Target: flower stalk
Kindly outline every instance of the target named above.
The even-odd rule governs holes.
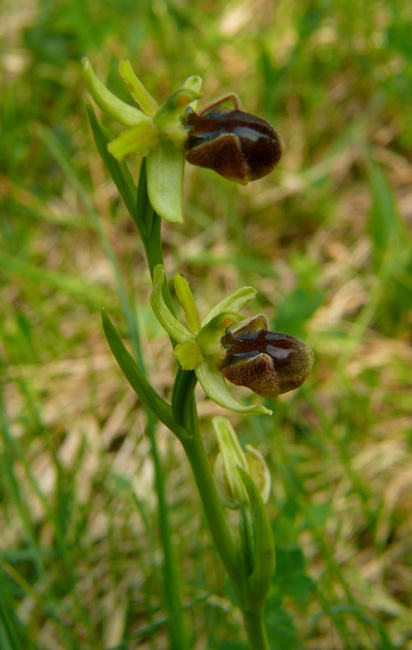
[[[131,386],[143,403],[180,441],[190,464],[215,546],[234,588],[251,650],[269,650],[263,619],[264,605],[274,573],[274,546],[270,522],[265,505],[270,491],[270,476],[260,452],[248,446],[243,451],[228,420],[216,418],[214,424],[220,447],[220,478],[228,493],[221,496],[202,440],[194,391],[198,381],[207,396],[222,407],[249,416],[273,413],[262,404],[237,401],[225,381],[248,387],[258,395],[273,398],[302,384],[313,365],[313,354],[303,342],[290,336],[268,331],[266,318],[260,315],[243,324],[242,308],[257,295],[254,287],[242,287],[219,302],[202,319],[188,282],[179,272],[174,279],[175,293],[183,309],[186,326],[176,317],[163,263],[161,221],[183,222],[182,189],[185,160],[202,167],[209,167],[226,178],[242,184],[265,175],[278,163],[282,150],[281,140],[275,130],[265,121],[242,111],[236,97],[230,95],[196,114],[201,82],[198,76],[189,77],[175,93],[159,106],[134,73],[128,60],[120,63],[120,73],[139,109],[117,99],[98,79],[86,58],[83,67],[87,88],[98,106],[126,128],[114,140],[98,122],[92,109],[88,110],[92,129],[99,152],[120,193],[141,237],[153,286],[150,301],[155,316],[170,338],[178,365],[170,404],[158,394],[124,345],[107,314],[103,313],[103,326],[111,350]],[[166,584],[171,646],[188,649],[178,584]],[[142,156],[139,181],[136,188],[125,161],[131,155]],[[239,535],[232,534],[223,505],[239,509]],[[171,545],[165,544],[165,559],[170,575],[177,576]],[[165,503],[161,503],[166,524]]]

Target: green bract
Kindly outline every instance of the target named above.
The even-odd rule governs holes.
[[[269,414],[273,412],[262,405],[254,405],[246,406],[237,401],[231,394],[227,386],[224,378],[215,361],[226,353],[221,347],[219,342],[226,329],[243,318],[238,312],[245,304],[256,296],[256,290],[251,287],[243,287],[222,301],[211,310],[200,326],[198,311],[188,284],[180,274],[174,277],[178,297],[182,305],[190,329],[183,326],[170,311],[163,298],[162,290],[165,279],[165,272],[162,264],[155,267],[153,279],[153,289],[150,299],[152,308],[159,322],[177,344],[173,352],[184,370],[194,370],[198,380],[206,394],[214,401],[222,407],[246,414]]]
[[[82,61],[84,76],[88,90],[96,103],[101,109],[127,128],[119,136],[109,143],[108,150],[118,161],[131,156],[147,156],[147,187],[150,203],[159,216],[171,222],[182,222],[182,194],[185,157],[182,149],[188,133],[181,120],[188,106],[195,108],[202,82],[201,78],[197,76],[189,77],[180,89],[159,107],[156,102],[133,72],[130,61],[121,61],[119,67],[120,73],[130,92],[140,109],[133,107],[122,101],[113,94],[98,80],[88,59]]]
[[[215,417],[212,421],[217,437],[219,448],[219,452],[215,462],[214,471],[226,506],[235,509],[249,503],[248,493],[237,467],[243,468],[251,476],[264,503],[268,502],[271,486],[271,479],[269,471],[262,455],[250,445],[246,445],[246,452],[241,447],[237,435],[230,422],[225,417]]]

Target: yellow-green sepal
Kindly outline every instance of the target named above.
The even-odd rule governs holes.
[[[195,370],[198,380],[207,396],[222,407],[247,415],[266,414],[271,415],[273,412],[262,405],[247,405],[242,404],[235,399],[230,392],[226,384],[225,380],[212,356],[205,356],[202,364]]]
[[[162,218],[170,222],[183,223],[183,179],[185,159],[183,153],[175,146],[171,140],[161,138],[158,148],[150,152],[147,157],[147,186],[149,199],[154,211]]]

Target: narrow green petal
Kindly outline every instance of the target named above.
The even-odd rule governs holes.
[[[159,135],[150,118],[145,118],[145,120],[131,128],[124,131],[108,145],[108,150],[116,159],[121,161],[126,157],[131,155],[138,156],[147,156],[148,153],[159,145]]]
[[[147,116],[139,110],[122,101],[108,90],[99,80],[95,74],[89,60],[84,57],[82,61],[83,71],[83,75],[89,92],[92,97],[101,110],[112,116],[116,120],[125,126],[129,127],[133,126],[143,119],[147,119]]]
[[[153,283],[153,290],[150,297],[150,303],[157,319],[161,325],[170,336],[171,338],[179,343],[189,340],[194,340],[194,336],[178,321],[168,308],[163,298],[162,289],[165,278],[165,273],[163,265],[157,265],[154,270]]]
[[[159,147],[147,155],[147,181],[149,200],[155,212],[161,217],[168,221],[182,223],[183,219],[182,212],[183,176],[185,159],[183,153],[178,150],[170,140],[162,139]]]
[[[212,357],[207,356],[199,367],[195,368],[195,372],[200,383],[207,396],[219,405],[234,411],[250,415],[261,414],[266,414],[271,415],[273,412],[262,405],[254,405],[246,406],[237,401],[231,394],[227,386],[223,376]]]
[[[121,60],[119,64],[119,71],[121,76],[128,88],[130,93],[146,115],[153,116],[158,109],[157,103],[144,86],[135,74],[129,60]]]
[[[197,75],[192,75],[186,79],[183,85],[183,88],[187,88],[191,90],[200,95],[200,91],[202,86],[202,78]],[[194,110],[196,110],[198,101],[197,98],[188,104]]]
[[[192,370],[200,365],[203,361],[203,354],[198,344],[195,341],[187,340],[182,343],[178,343],[173,350],[173,355],[177,359],[183,370]]]
[[[220,313],[226,311],[238,312],[243,306],[256,297],[257,290],[252,287],[246,286],[239,289],[229,296],[225,298],[212,308],[203,320],[201,325],[203,326]]]
[[[193,334],[197,334],[201,327],[200,316],[192,293],[188,282],[184,276],[180,274],[176,274],[174,277],[174,284],[177,297],[184,311],[187,324],[189,329]]]

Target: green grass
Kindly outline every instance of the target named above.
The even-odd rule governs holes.
[[[410,45],[412,14],[410,2],[289,2],[195,1],[70,3],[55,0],[51,2],[4,4],[2,14],[0,161],[1,420],[0,463],[0,648],[7,650],[163,649],[169,647],[163,561],[165,544],[161,534],[147,417],[112,358],[101,328],[100,308],[105,306],[137,357],[141,345],[152,384],[168,399],[175,370],[169,346],[148,305],[150,282],[136,231],[95,149],[87,118],[80,60],[86,54],[114,92],[128,99],[117,72],[118,59],[128,58],[151,93],[161,101],[194,72],[204,78],[202,105],[235,91],[246,108],[271,121],[282,135],[286,148],[280,167],[264,179],[240,189],[210,172],[186,165],[184,226],[164,224],[165,260],[169,275],[181,270],[189,280],[202,312],[240,285],[253,284],[260,293],[248,313],[265,312],[275,328],[305,338],[317,355],[313,373],[301,390],[277,399],[273,416],[244,419],[229,415],[242,441],[260,448],[271,469],[273,488],[269,506],[276,541],[277,569],[266,612],[272,650],[388,650],[412,648],[412,396],[412,252],[411,241],[412,51]],[[160,426],[155,434],[165,488],[172,549],[177,559],[187,628],[193,649],[246,650],[233,596],[211,543],[190,469],[175,438]],[[209,417],[223,412],[197,392],[206,446],[212,460],[217,452]],[[114,133],[117,126],[104,119]]]

